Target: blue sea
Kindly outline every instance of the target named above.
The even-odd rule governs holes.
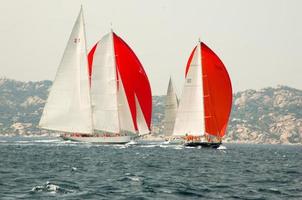
[[[169,145],[158,142],[148,142],[125,145],[104,145],[90,144],[62,141],[57,138],[46,138],[0,137],[0,200],[17,199],[135,199],[254,199],[302,199],[302,145],[263,145],[241,144],[224,144],[225,148],[221,150],[197,148],[186,148],[182,146]]]

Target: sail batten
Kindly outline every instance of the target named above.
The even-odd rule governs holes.
[[[92,127],[91,108],[89,88],[88,65],[86,47],[86,41],[83,14],[81,9],[73,28],[67,44],[50,91],[39,125],[42,128],[65,132],[92,133]]]

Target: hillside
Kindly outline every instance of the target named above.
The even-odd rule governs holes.
[[[224,141],[230,142],[251,143],[302,143],[302,91],[284,86],[279,86],[276,88],[265,88],[259,91],[253,90],[248,90],[236,93],[234,96],[232,112],[227,135]],[[0,134],[17,134],[21,135],[40,134],[51,133],[47,131],[38,129],[37,125],[45,103],[49,89],[51,85],[51,81],[28,82],[23,82],[2,78],[0,81]],[[153,96],[153,132],[156,134],[162,134],[164,113],[164,96]]]

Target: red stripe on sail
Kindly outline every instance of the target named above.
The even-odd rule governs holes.
[[[197,45],[192,51],[189,58],[186,66],[185,77],[187,76],[188,71],[191,64],[192,58],[193,60],[194,53],[197,47]]]
[[[94,55],[96,48],[98,44],[97,42],[93,47],[88,54],[88,65],[89,81],[91,86],[91,82],[92,70],[93,70],[92,67]]]
[[[203,43],[201,43],[202,68],[203,80],[204,98],[205,120],[205,125],[206,133],[214,136],[221,137],[225,135],[230,114],[231,110],[232,102],[232,87],[229,75],[224,65],[217,55],[208,47]]]
[[[145,119],[150,131],[151,120],[152,104],[152,97],[151,90],[148,78],[144,70],[142,65],[137,57],[130,47],[118,36],[113,32],[114,49],[116,57],[116,63],[119,73],[121,81],[122,80],[124,88],[127,98],[131,113],[134,124],[136,130],[138,130],[137,126],[136,113],[135,95],[136,95],[142,110]]]

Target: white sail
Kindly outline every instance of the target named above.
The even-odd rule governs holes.
[[[86,43],[84,23],[82,8],[76,21],[69,39],[66,48],[51,89],[40,121],[39,126],[46,129],[68,132],[91,133],[92,131],[91,105],[90,101],[88,67],[86,47]]]
[[[92,107],[93,117],[93,123],[94,129],[102,131],[113,132],[119,132],[120,128],[118,112],[117,89],[117,80],[115,56],[113,40],[113,33],[109,33],[103,37],[97,45],[94,55],[92,67],[91,88]]]
[[[200,43],[195,51],[187,73],[183,90],[175,122],[174,130],[173,131],[173,135],[182,136],[187,135],[185,134],[191,135],[200,136],[204,135],[205,130],[204,117],[204,113],[203,90],[203,85],[201,59],[201,54]]]
[[[172,135],[175,122],[176,115],[178,106],[178,101],[177,96],[174,90],[172,80],[170,77],[167,93],[165,100],[165,109],[164,128],[164,133],[167,137],[168,136]]]
[[[150,131],[146,122],[145,118],[141,109],[141,107],[137,98],[135,94],[136,113],[137,126],[139,134],[139,135],[143,135],[151,133],[150,132]]]
[[[119,77],[118,86],[118,109],[120,125],[121,130],[128,131],[134,133],[136,132],[135,129],[132,116],[125,91],[122,80],[118,72]]]

